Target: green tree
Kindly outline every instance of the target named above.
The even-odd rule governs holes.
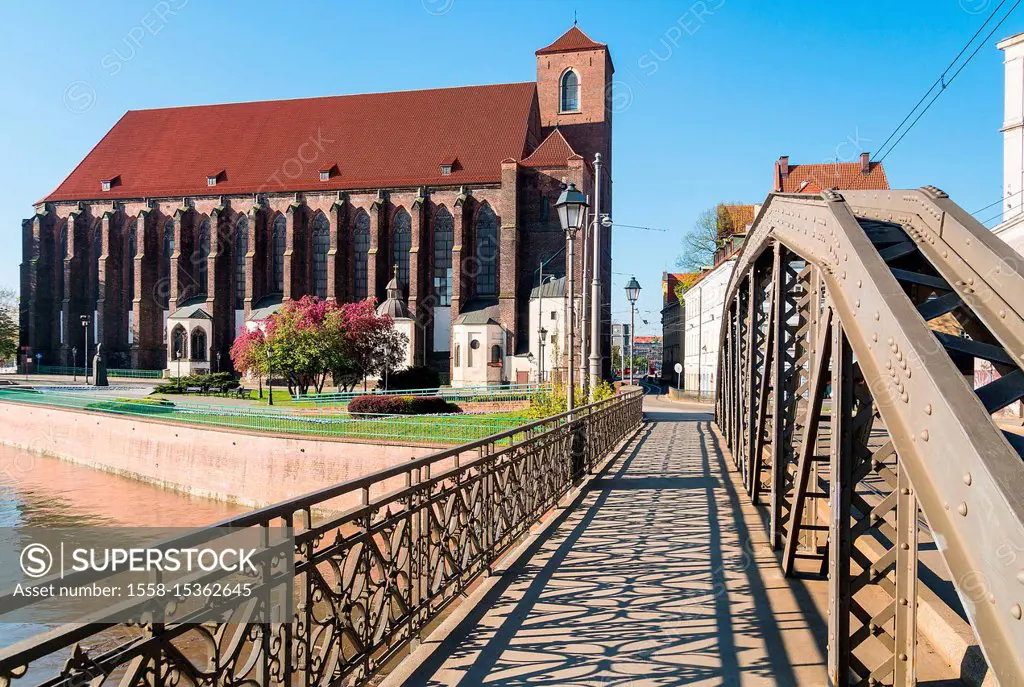
[[[16,359],[19,341],[19,324],[18,301],[15,291],[8,289],[0,289],[0,363]]]
[[[702,212],[693,227],[683,236],[681,253],[677,261],[677,265],[692,272],[698,272],[704,267],[712,264],[716,253],[737,229],[725,203],[720,203]]]

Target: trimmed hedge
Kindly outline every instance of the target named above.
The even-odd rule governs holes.
[[[434,389],[440,387],[441,381],[439,373],[432,368],[420,366],[405,369],[389,374],[386,385],[389,390]]]
[[[184,394],[188,388],[200,387],[203,393],[225,393],[239,387],[239,381],[235,379],[231,373],[227,372],[192,375],[184,377],[176,377],[163,384],[157,386],[154,392],[168,394]]]
[[[427,414],[460,413],[461,409],[456,405],[436,396],[424,397],[383,395],[364,395],[352,399],[348,405],[348,412],[352,414],[364,413],[369,414],[420,415]]]
[[[102,401],[89,404],[85,407],[90,410],[139,415],[155,415],[173,413],[175,409],[174,403],[164,399],[142,398],[138,399],[124,398],[119,398],[109,401]]]

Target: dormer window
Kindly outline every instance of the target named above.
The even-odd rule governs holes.
[[[450,176],[454,170],[458,162],[457,158],[447,158],[449,159],[442,160],[440,164],[440,174],[443,176]]]
[[[101,190],[104,192],[112,191],[110,190],[119,183],[119,176],[115,176],[108,179],[101,180]]]
[[[324,182],[329,181],[332,177],[336,175],[338,170],[337,165],[332,165],[332,166],[319,170],[319,181]]]
[[[579,112],[579,78],[576,72],[570,69],[563,74],[560,85],[560,112]]]
[[[216,172],[208,174],[207,177],[207,185],[210,187],[216,186],[219,181],[223,178],[225,174],[224,169]]]

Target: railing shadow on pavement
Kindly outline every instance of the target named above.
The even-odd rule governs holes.
[[[792,664],[813,659],[788,655],[778,626],[819,625],[821,616],[804,590],[794,590],[802,618],[775,616],[754,557],[765,553],[754,549],[741,502],[726,467],[725,456],[708,414],[649,413],[645,426],[558,515],[420,664],[403,677],[405,684],[438,684],[459,677],[462,684],[611,685],[646,679],[660,685],[674,686],[715,679],[732,686],[752,677],[770,678],[777,684],[799,684]],[[659,419],[696,426],[696,438],[673,433],[667,445],[657,445],[651,431]],[[760,658],[742,663],[738,657],[754,633],[765,646]]]

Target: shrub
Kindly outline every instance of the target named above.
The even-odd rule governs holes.
[[[185,377],[177,377],[155,387],[155,392],[169,394],[184,394],[188,388],[200,387],[202,393],[208,393],[212,392],[223,393],[238,387],[240,383],[228,372],[219,372],[220,373],[190,375]]]
[[[423,366],[408,368],[389,374],[387,381],[387,389],[394,390],[425,389],[435,389],[439,387],[441,382],[440,375],[436,370]]]
[[[526,412],[527,416],[533,419],[543,419],[567,412],[566,393],[566,387],[561,384],[555,384],[551,389],[533,394],[530,400],[530,406]],[[601,381],[595,389],[595,402],[607,399],[615,395],[615,389],[606,381]],[[581,387],[577,385],[575,393],[575,402],[577,407],[589,404],[589,400]]]
[[[87,409],[101,411],[126,414],[149,415],[156,415],[174,412],[175,406],[173,402],[164,399],[144,398],[140,399],[124,398],[117,398],[112,400],[92,403],[86,406]]]
[[[450,403],[441,397],[423,397],[388,395],[376,395],[372,394],[357,397],[351,400],[348,405],[348,412],[354,414],[366,413],[371,414],[416,415],[425,414],[457,413],[462,411],[457,405]]]

